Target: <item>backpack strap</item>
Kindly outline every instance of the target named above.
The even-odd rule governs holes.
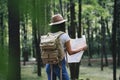
[[[60,31],[57,32],[53,33],[48,33],[47,36],[51,36],[49,35],[56,36],[58,38],[59,37],[66,32]]]
[[[60,80],[62,80],[62,62],[60,61],[58,65],[60,69]]]
[[[65,60],[67,68],[69,65],[68,64],[68,60],[67,51],[65,48],[65,54],[66,60]]]
[[[51,80],[53,80],[53,64],[50,64],[51,72]]]
[[[66,33],[65,32],[59,31],[59,32],[54,33],[58,39],[62,34]]]

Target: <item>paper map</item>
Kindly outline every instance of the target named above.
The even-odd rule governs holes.
[[[84,35],[83,34],[82,38],[75,39],[71,39],[70,44],[71,42],[71,48],[74,49],[79,48],[77,47],[82,47],[86,46],[86,40]],[[75,54],[71,55],[70,56],[67,52],[67,59],[68,63],[75,63],[80,62],[81,59],[84,52],[85,51],[81,51]]]

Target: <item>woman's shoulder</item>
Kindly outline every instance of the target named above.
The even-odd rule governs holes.
[[[67,33],[64,33],[60,36],[66,37],[70,37],[69,36]]]
[[[61,39],[67,41],[65,40],[70,40],[70,38],[68,34],[67,33],[63,33],[60,37]]]

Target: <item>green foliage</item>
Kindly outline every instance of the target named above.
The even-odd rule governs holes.
[[[27,19],[29,23],[28,24],[28,45],[32,46],[31,44],[32,25],[31,27],[32,22],[32,18],[35,17],[36,17],[35,22],[37,26],[35,27],[37,28],[36,30],[42,34],[46,34],[50,29],[49,30],[50,26],[49,25],[51,16],[54,10],[54,8],[56,12],[60,12],[60,5],[59,0],[24,0],[20,0],[20,17],[24,17],[24,20]],[[110,0],[82,0],[82,25],[86,30],[88,27],[87,23],[86,25],[87,19],[91,22],[91,26],[93,31],[95,29],[100,30],[100,20],[102,16],[104,18],[102,19],[107,19],[112,17],[113,4],[113,0],[112,1]],[[5,20],[4,25],[6,25],[7,19],[8,17],[6,16],[8,12],[7,9],[7,0],[0,0],[0,13],[3,12],[4,14]],[[69,4],[69,0],[62,0],[63,8],[65,10],[64,14],[65,14],[64,16],[66,16],[66,13],[67,14],[70,15],[68,11],[68,14],[66,10],[67,10],[66,4]],[[0,54],[0,59],[1,59],[0,63],[4,65],[2,66],[0,66],[0,70],[1,72],[3,67],[3,71],[5,67],[3,66],[6,64],[2,63],[6,60],[6,57],[2,56],[2,54]],[[78,18],[78,10],[79,10],[78,8],[79,4],[78,6],[78,1],[76,1],[74,0],[75,4],[76,18],[77,20]],[[8,41],[8,35],[7,31],[9,30],[5,29],[6,30],[4,36],[6,37],[4,38],[5,40],[6,45],[5,43],[6,47],[8,44],[7,39]],[[100,44],[100,42],[94,41],[95,45],[93,46],[96,47]],[[93,35],[97,36],[98,34],[101,39],[101,37],[100,34],[99,34],[94,33]],[[33,1],[35,1],[35,8],[34,8],[33,3]],[[54,7],[51,7],[51,5],[54,5]],[[2,48],[2,46],[0,49],[1,52]],[[4,52],[2,53],[8,53],[6,52],[2,51]],[[78,20],[75,21],[78,22]],[[33,8],[35,9],[34,11]],[[55,2],[55,6],[54,4]],[[67,24],[69,24],[68,22]]]
[[[0,80],[2,80],[6,79],[7,71],[7,60],[8,56],[7,53],[8,55],[8,51],[7,47],[5,48],[2,46],[0,46]]]
[[[7,12],[7,0],[0,0],[0,13],[3,12]]]
[[[95,6],[98,5],[97,0],[83,0],[83,2],[82,0],[83,4],[87,4],[90,5],[88,4],[93,5]]]
[[[111,16],[111,14],[110,14],[108,9],[107,8],[103,8],[103,7],[99,5],[97,1],[93,1],[93,3],[91,3],[92,0],[89,1],[91,2],[87,1],[89,2],[83,1],[84,4],[82,6],[82,20],[83,22],[81,23],[86,23],[86,19],[91,20],[89,21],[94,22],[96,23],[91,23],[97,25],[95,26],[91,26],[93,27],[97,27],[98,24],[98,28],[99,26],[99,22],[102,16],[103,19],[105,19]],[[89,3],[89,4],[88,5],[88,3]],[[97,20],[98,21],[96,21],[96,20]]]
[[[49,0],[36,0],[35,3],[35,10],[34,15],[36,15],[37,22],[36,20],[37,28],[37,30],[39,30],[41,34],[44,34],[48,32],[48,22],[50,19],[50,7],[49,3],[50,5],[49,1],[50,2]]]
[[[19,2],[20,6],[20,11],[21,15],[25,15],[26,14],[31,15],[31,11],[32,7],[31,2],[32,4],[32,0],[20,0],[20,4]]]

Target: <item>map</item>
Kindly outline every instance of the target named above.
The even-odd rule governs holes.
[[[81,48],[85,46],[86,46],[86,39],[84,34],[82,37],[83,38],[72,39],[70,40],[71,46],[72,49],[76,49],[81,47]],[[75,63],[80,62],[81,59],[84,52],[85,51],[81,51],[75,54],[71,55],[70,55],[67,53],[66,61],[69,63]]]

